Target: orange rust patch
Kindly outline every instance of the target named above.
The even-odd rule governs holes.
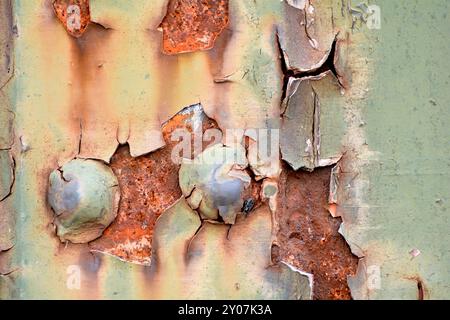
[[[331,215],[331,216],[336,217],[337,213],[337,205],[333,203],[331,204],[329,204],[328,210]]]
[[[75,37],[80,37],[84,33],[90,22],[90,17],[89,0],[55,0],[53,3],[53,7],[57,17],[63,24],[65,28],[69,34]]]
[[[163,31],[163,52],[166,54],[174,54],[186,52],[190,52],[209,49],[213,47],[215,41],[218,36],[228,24],[228,0],[170,0],[168,5],[167,12],[160,26]]]
[[[314,274],[314,282],[313,293],[315,299],[352,299],[347,283],[347,276],[356,274],[358,259],[352,254],[348,245],[338,231],[341,222],[341,218],[333,218],[328,211],[328,202],[331,167],[317,169],[312,172],[299,171],[295,172],[285,165],[280,181],[277,216],[280,228],[277,238],[279,247],[273,246],[272,257],[275,262],[282,260],[291,264],[300,270]]]
[[[179,165],[171,161],[171,151],[178,141],[171,141],[171,133],[178,128],[185,128],[192,132],[191,120],[194,113],[182,113],[176,115],[163,126],[163,136],[166,143],[165,147],[149,154],[135,158],[131,157],[128,146],[120,146],[112,158],[111,167],[118,178],[121,194],[118,215],[116,219],[105,231],[102,237],[90,243],[91,249],[112,254],[127,261],[144,264],[150,264],[151,258],[153,229],[158,217],[182,196],[178,181]],[[216,123],[205,115],[203,119],[203,131],[210,128],[218,128]]]

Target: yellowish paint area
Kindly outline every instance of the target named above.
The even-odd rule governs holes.
[[[231,21],[228,30],[232,36],[223,52],[223,59],[218,59],[213,51],[166,56],[161,53],[161,35],[157,28],[165,13],[166,1],[91,1],[91,15],[93,22],[82,37],[75,39],[68,34],[55,16],[50,0],[14,1],[14,10],[18,32],[15,42],[15,57],[16,70],[13,83],[8,88],[16,116],[14,133],[30,148],[23,153],[18,140],[13,149],[17,161],[16,188],[13,196],[18,240],[11,264],[19,267],[14,283],[20,289],[14,298],[89,299],[112,298],[291,298],[307,281],[292,271],[270,269],[270,255],[272,226],[270,212],[265,207],[229,230],[227,226],[206,223],[190,242],[198,228],[187,228],[184,237],[163,238],[175,225],[160,226],[165,231],[154,241],[161,245],[161,261],[149,267],[134,265],[103,254],[89,252],[87,245],[61,244],[54,234],[51,211],[45,199],[49,173],[74,157],[98,159],[109,162],[119,143],[129,142],[132,156],[145,154],[163,146],[160,125],[185,106],[201,102],[207,114],[216,120],[221,128],[265,128],[269,118],[275,123],[279,117],[279,102],[281,95],[281,78],[275,41],[275,22],[280,16],[278,5],[271,4],[259,5],[230,0]],[[191,214],[185,205],[175,214]],[[286,276],[282,282],[275,282],[276,274]],[[78,271],[81,278],[73,283]],[[223,77],[225,82],[213,81]],[[220,72],[213,75],[212,69]]]

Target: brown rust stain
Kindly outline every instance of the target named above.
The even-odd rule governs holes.
[[[163,32],[163,52],[166,54],[176,54],[180,53],[211,49],[214,45],[216,39],[228,24],[228,0],[170,0],[167,8],[167,12],[160,26]]]
[[[65,28],[69,34],[75,37],[80,37],[84,33],[88,26],[90,22],[90,15],[89,0],[54,0],[53,3],[53,7],[57,17],[63,24]]]
[[[102,60],[102,52],[101,48],[106,46],[109,36],[104,29],[97,25],[93,25],[83,38],[76,39],[72,39],[71,44],[71,71],[70,78],[71,92],[73,100],[73,118],[78,118],[82,120],[89,119],[99,107],[93,106],[91,95],[98,99],[106,105],[107,100],[104,93],[105,89],[105,79],[101,75],[102,70],[97,67]],[[102,115],[109,111],[107,107],[102,107]],[[95,91],[94,95],[88,94]],[[75,125],[79,127],[79,122]]]
[[[272,252],[273,262],[284,261],[303,271],[314,274],[314,299],[352,299],[347,283],[347,276],[356,274],[358,259],[352,254],[348,245],[338,231],[341,222],[341,218],[333,218],[328,211],[328,202],[331,167],[317,169],[312,172],[299,171],[295,172],[285,165],[280,181],[277,216],[280,228],[277,238],[279,246],[274,246]]]
[[[102,237],[90,243],[91,249],[111,254],[127,261],[144,264],[149,264],[151,259],[153,230],[157,219],[163,212],[177,201],[182,195],[179,185],[178,178],[179,164],[174,163],[171,158],[172,149],[179,142],[171,140],[171,135],[174,130],[180,128],[185,128],[191,132],[193,131],[190,120],[194,113],[179,113],[165,124],[162,131],[166,143],[165,147],[152,153],[135,158],[131,157],[128,145],[119,146],[111,161],[111,167],[118,178],[121,194],[121,198],[117,218],[105,231]],[[218,128],[216,123],[205,115],[202,122],[203,131],[210,128]]]
[[[210,72],[214,80],[220,79],[227,75],[223,73],[223,68],[225,60],[225,53],[230,42],[232,38],[233,34],[231,30],[227,28],[218,36],[212,49],[208,51],[208,61]]]

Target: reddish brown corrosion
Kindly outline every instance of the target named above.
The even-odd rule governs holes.
[[[90,17],[89,0],[55,0],[53,3],[53,7],[57,17],[63,24],[69,34],[75,37],[80,37],[84,33],[90,22]]]
[[[302,171],[295,172],[285,166],[280,182],[277,216],[280,227],[278,238],[279,247],[274,246],[272,253],[274,262],[281,260],[286,262],[305,272],[312,273],[314,277],[314,299],[352,299],[347,283],[347,276],[356,274],[358,259],[352,255],[348,245],[338,231],[341,220],[337,218],[333,218],[327,210],[328,206],[329,187],[331,171],[330,167],[317,169],[311,173]]]
[[[121,197],[117,219],[105,231],[102,237],[90,243],[92,249],[112,254],[128,261],[146,264],[150,263],[152,238],[154,226],[157,219],[164,211],[183,195],[179,187],[178,178],[179,165],[173,162],[171,158],[172,149],[179,142],[171,140],[171,133],[178,128],[185,128],[192,132],[191,121],[192,113],[183,112],[175,116],[163,126],[163,134],[166,144],[164,148],[146,155],[135,158],[131,157],[128,146],[120,146],[113,157],[111,163],[111,167],[118,178],[121,192]],[[217,128],[217,123],[205,116],[203,120],[203,130],[210,128]]]
[[[228,24],[228,0],[170,0],[167,9],[167,13],[160,26],[163,31],[163,52],[166,54],[173,54],[203,50],[212,48],[216,39]]]

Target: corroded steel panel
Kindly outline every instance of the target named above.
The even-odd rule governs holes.
[[[214,46],[216,39],[228,25],[228,0],[210,0],[206,1],[196,0],[171,0],[168,4],[166,15],[161,23],[160,27],[163,32],[163,52],[167,54],[175,54],[179,53],[210,49]]]
[[[448,29],[447,2],[439,0],[429,2],[380,0],[370,5],[353,1],[312,0],[308,1],[174,0],[45,0],[27,1],[9,0],[0,4],[0,298],[99,299],[115,298],[176,299],[311,299],[448,298],[448,194],[448,126],[444,123],[448,93],[438,85],[448,80],[445,42],[432,41],[434,34]]]

